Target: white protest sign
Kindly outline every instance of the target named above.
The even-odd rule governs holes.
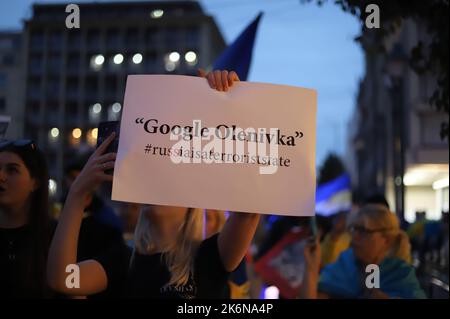
[[[128,75],[121,123],[119,147],[114,172],[112,200],[151,204],[297,216],[313,216],[315,211],[315,190],[316,186],[315,167],[316,115],[317,103],[316,90],[280,85],[244,82],[235,83],[226,93],[211,89],[205,78],[169,75]]]

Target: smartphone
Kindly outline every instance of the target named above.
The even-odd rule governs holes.
[[[107,121],[103,122],[100,122],[98,127],[97,144],[97,149],[114,131],[116,135],[114,139],[108,146],[104,154],[111,153],[117,153],[118,149],[119,142],[120,126],[120,121]],[[113,174],[113,169],[104,172],[111,175]]]
[[[104,154],[109,153],[113,152],[117,154],[118,148],[120,129],[120,121],[106,121],[104,122],[100,122],[98,127],[97,144],[97,148],[114,132],[116,133],[115,138],[108,146]]]

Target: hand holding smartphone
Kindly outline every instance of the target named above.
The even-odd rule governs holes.
[[[120,121],[106,121],[104,122],[100,122],[98,127],[97,144],[97,148],[104,142],[106,138],[114,132],[115,136],[114,140],[109,144],[104,154],[111,153],[117,153],[118,149],[119,142],[120,126]],[[112,169],[104,172],[111,175],[114,173]]]

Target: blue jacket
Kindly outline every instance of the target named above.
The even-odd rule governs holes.
[[[354,255],[353,249],[351,248],[343,252],[335,263],[325,266],[321,272],[319,281],[318,290],[331,296],[345,298],[364,298],[365,288],[365,278],[362,278],[363,274]],[[416,276],[414,268],[403,260],[396,258],[385,258],[379,266],[380,272],[380,290],[391,298],[420,299],[426,298],[425,294],[421,288]]]

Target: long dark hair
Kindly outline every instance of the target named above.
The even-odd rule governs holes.
[[[31,177],[35,179],[37,187],[31,195],[30,210],[28,213],[28,219],[27,228],[29,233],[24,271],[21,281],[22,287],[28,291],[23,292],[28,296],[33,297],[47,297],[49,292],[46,282],[46,264],[49,244],[51,239],[51,230],[49,212],[48,185],[48,169],[44,154],[34,146],[17,146],[12,144],[1,148],[0,152],[8,152],[13,153],[20,157],[28,170]]]

